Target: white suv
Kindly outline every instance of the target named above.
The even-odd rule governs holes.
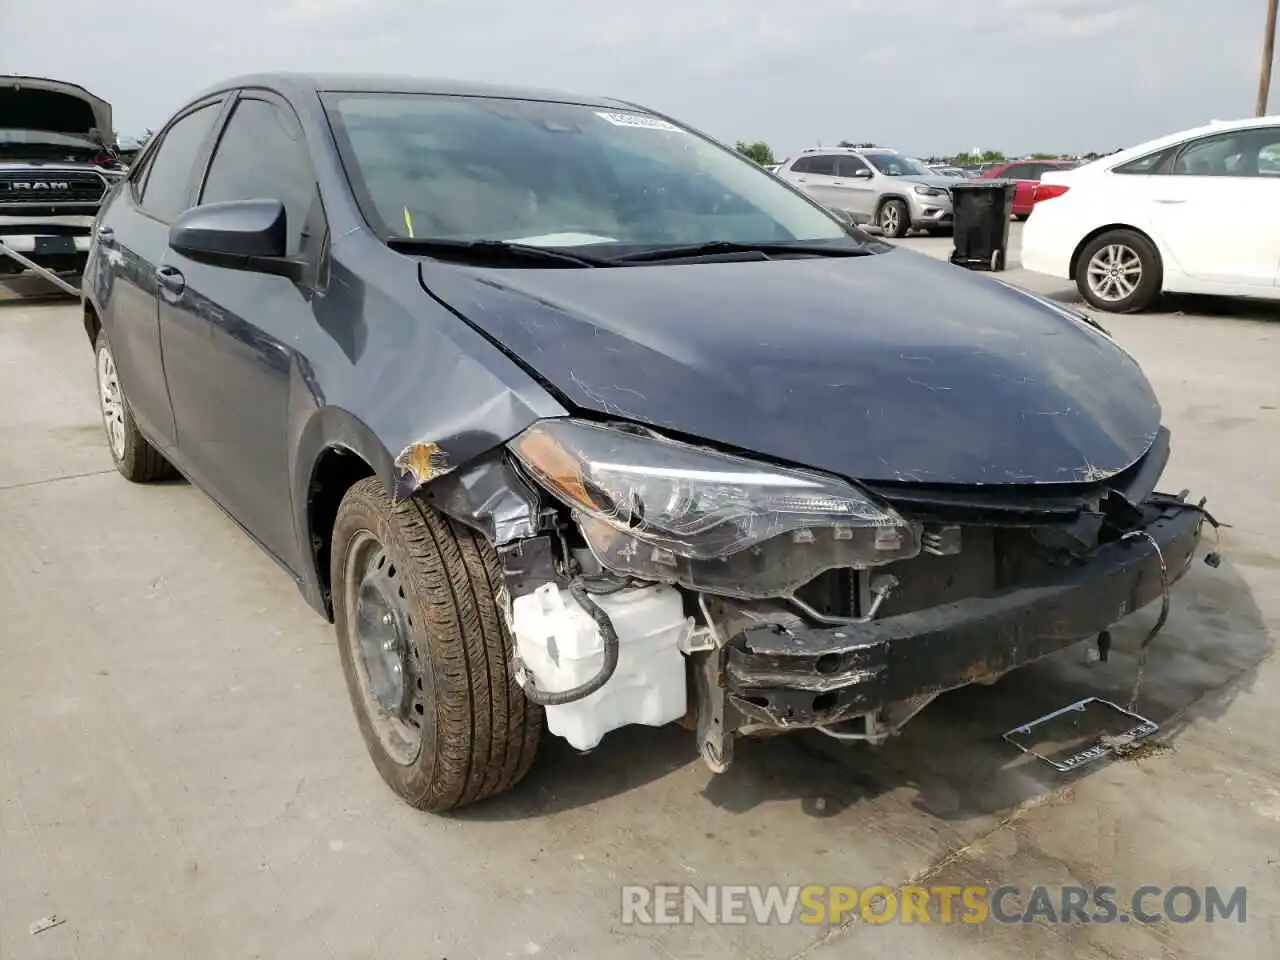
[[[1037,188],[1035,205],[1021,237],[1021,262],[1025,269],[1075,281],[1082,296],[1096,308],[1114,312],[1141,311],[1163,291],[1280,299],[1280,131],[1280,116],[1214,123],[1144,143],[1066,172],[1046,172]]]
[[[818,148],[807,150],[780,166],[777,175],[800,188],[828,208],[848,215],[857,224],[875,223],[889,237],[903,237],[913,228],[939,233],[951,228],[953,215],[950,187],[955,179],[934,172],[919,161],[885,148]]]

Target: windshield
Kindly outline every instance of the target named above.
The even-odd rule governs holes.
[[[913,158],[890,154],[864,154],[864,158],[883,174],[890,176],[925,176],[934,175],[932,171],[919,161]]]
[[[552,102],[416,94],[346,93],[326,95],[325,101],[356,196],[367,219],[382,236],[468,240],[498,240],[545,247],[620,244],[643,247],[723,241],[736,244],[826,241],[853,243],[847,228],[752,162],[681,127],[640,112]]]

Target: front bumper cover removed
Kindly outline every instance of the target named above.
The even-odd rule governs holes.
[[[1142,536],[1103,545],[1085,560],[1033,583],[999,593],[862,623],[825,628],[754,627],[744,631],[722,650],[726,704],[740,713],[744,724],[778,728],[823,726],[994,677],[1095,636],[1162,595],[1162,557],[1170,584],[1187,570],[1200,539],[1205,514],[1188,504],[1171,502],[1143,529],[1159,548]]]

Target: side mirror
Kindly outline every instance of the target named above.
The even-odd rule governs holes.
[[[871,170],[866,168],[859,168],[854,172],[853,177],[856,179],[871,179],[873,175]]]
[[[302,262],[287,258],[287,215],[284,205],[279,200],[245,200],[208,204],[189,209],[171,225],[168,245],[176,252],[192,260],[226,268],[280,275],[296,279],[301,273]]]

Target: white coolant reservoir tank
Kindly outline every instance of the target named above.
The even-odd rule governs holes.
[[[682,597],[676,589],[665,586],[627,588],[611,594],[592,594],[592,598],[608,615],[619,638],[619,664],[607,684],[581,701],[545,708],[547,727],[581,751],[595,747],[607,732],[629,724],[662,725],[679,720],[688,710],[684,658],[679,648],[693,630],[693,619],[684,615]],[[549,692],[565,691],[589,681],[599,673],[604,659],[604,641],[594,619],[564,588],[550,583],[514,600],[512,614],[516,652],[539,690]]]

